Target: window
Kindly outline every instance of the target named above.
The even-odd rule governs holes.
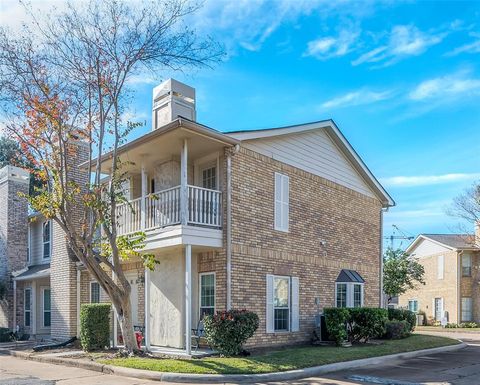
[[[289,177],[275,172],[275,189],[274,226],[275,230],[278,230],[288,232],[289,226]]]
[[[200,318],[203,318],[204,315],[213,315],[215,311],[215,273],[201,273],[200,276]]]
[[[470,277],[472,274],[472,259],[470,254],[463,254],[462,257],[462,276],[465,277]]]
[[[43,322],[43,326],[46,327],[50,327],[51,325],[51,295],[50,288],[43,288],[42,291],[42,302]]]
[[[267,287],[266,298],[267,307],[266,312],[266,329],[267,333],[282,332],[292,332],[299,331],[299,281],[298,277],[282,276],[267,275],[266,278]]]
[[[290,297],[290,277],[274,277],[274,331],[289,331]]]
[[[444,279],[444,257],[443,255],[439,255],[437,258],[437,278],[440,279]]]
[[[341,282],[336,282],[336,296],[335,294],[336,301],[336,307],[348,308],[357,307],[363,307],[363,283],[355,283],[347,282],[349,283]]]
[[[338,283],[336,287],[336,307],[342,308],[347,307],[347,284],[345,283]]]
[[[32,307],[31,300],[32,302],[31,293],[32,293],[31,288],[26,288],[24,291],[24,326],[26,327],[30,327],[31,325],[31,305]]]
[[[418,300],[409,300],[408,303],[408,309],[413,312],[417,313],[418,311]]]
[[[203,188],[211,189],[215,190],[217,189],[216,172],[216,167],[214,166],[212,167],[206,168],[202,170],[202,184]]]
[[[45,221],[43,224],[43,258],[46,259],[50,258],[51,254],[51,221]]]
[[[98,282],[90,282],[90,302],[93,303],[100,303],[100,286]]]
[[[461,304],[461,320],[465,322],[469,322],[473,320],[472,313],[472,298],[468,297],[462,297]]]

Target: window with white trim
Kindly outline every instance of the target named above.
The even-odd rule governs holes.
[[[201,273],[199,276],[199,291],[200,297],[199,301],[200,305],[200,316],[201,320],[205,315],[213,315],[215,312],[215,273]]]
[[[472,256],[469,254],[462,254],[462,276],[465,277],[470,277],[472,274]]]
[[[437,258],[437,279],[444,279],[444,257],[443,255],[439,255]]]
[[[281,231],[288,232],[289,228],[289,177],[285,175],[279,173],[275,173],[275,193],[274,222],[274,229]]]
[[[408,309],[413,312],[417,313],[418,311],[418,300],[413,299],[415,300],[409,300],[408,303]]]
[[[335,292],[336,291],[335,297],[336,299],[336,307],[343,308],[347,308],[362,307],[364,302],[363,283],[341,282],[336,282]]]
[[[48,220],[43,223],[42,233],[43,241],[43,258],[48,260],[51,256],[51,222],[52,221]]]
[[[471,297],[462,297],[461,302],[461,321],[464,322],[471,322],[473,319],[472,309],[473,301]]]
[[[267,333],[299,331],[299,277],[267,275],[267,294],[266,325]]]
[[[290,316],[290,277],[279,277],[275,276],[274,279],[274,331],[288,331],[290,328],[289,324]]]
[[[206,168],[202,169],[202,187],[205,188],[215,190],[217,189],[217,183],[216,166]]]
[[[100,303],[100,286],[98,282],[90,282],[90,303]]]
[[[50,288],[43,288],[42,291],[42,304],[43,322],[43,326],[46,327],[50,327],[51,325],[51,293]]]
[[[31,325],[31,319],[32,299],[32,292],[31,288],[25,288],[24,293],[24,326],[26,327],[30,327]]]

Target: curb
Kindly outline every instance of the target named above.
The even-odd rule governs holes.
[[[288,371],[259,374],[190,374],[158,372],[146,370],[128,368],[102,364],[74,359],[46,356],[39,355],[18,351],[9,351],[10,355],[28,360],[80,368],[108,374],[141,379],[165,382],[186,383],[218,383],[233,382],[237,383],[281,381],[296,380],[320,375],[331,372],[351,369],[368,365],[376,365],[383,364],[394,359],[402,359],[459,350],[469,346],[462,342],[458,344],[441,347],[394,354],[382,356],[342,362]]]

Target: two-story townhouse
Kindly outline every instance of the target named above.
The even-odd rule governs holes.
[[[480,229],[477,225],[475,234],[421,234],[407,247],[406,252],[417,259],[419,263],[423,265],[425,272],[424,279],[426,285],[419,285],[416,289],[408,291],[399,297],[399,306],[410,309],[415,312],[424,312],[428,323],[440,322],[445,315],[449,323],[480,322],[480,292],[479,288],[480,278],[480,247]]]
[[[146,347],[167,346],[185,349],[190,354],[191,332],[203,315],[230,308],[248,308],[260,316],[260,328],[248,344],[258,346],[306,342],[310,340],[316,317],[326,306],[379,306],[381,302],[381,245],[383,212],[394,203],[332,120],[279,128],[238,132],[220,132],[196,122],[195,89],[174,80],[168,80],[153,90],[152,131],[124,145],[118,151],[128,176],[123,190],[130,202],[119,207],[119,234],[146,232],[145,251],[155,254],[160,263],[154,271],[145,270],[140,261],[126,260],[123,266],[132,285],[132,304],[135,324],[144,328]],[[52,314],[77,314],[81,303],[100,300],[101,289],[77,263],[67,290],[76,300],[64,305],[57,304],[52,284]],[[78,326],[71,323],[62,337],[78,333]],[[108,171],[109,153],[100,159]],[[58,335],[51,324],[52,337]],[[85,163],[79,170],[88,170]]]

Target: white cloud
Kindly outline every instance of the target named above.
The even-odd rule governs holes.
[[[388,41],[385,43],[363,54],[355,60],[350,63],[355,66],[366,63],[372,63],[383,62],[383,66],[387,66],[395,63],[403,58],[410,56],[417,56],[425,52],[428,48],[441,42],[446,35],[446,33],[423,32],[413,25],[398,25],[393,27],[391,31],[388,35]]]
[[[454,56],[458,55],[462,53],[480,53],[480,40],[478,40],[471,43],[460,46],[447,53],[445,56]]]
[[[409,93],[408,97],[412,100],[419,101],[428,99],[439,98],[443,99],[468,95],[476,94],[480,93],[480,79],[469,77],[467,77],[467,73],[461,72],[456,74],[447,76],[430,79],[422,82]]]
[[[344,56],[352,50],[356,41],[360,35],[359,31],[352,29],[342,29],[336,37],[332,36],[322,37],[312,41],[308,42],[307,49],[303,56],[312,56],[322,60],[334,57]]]
[[[393,92],[389,90],[379,92],[362,89],[361,90],[353,91],[341,96],[328,100],[321,104],[321,107],[325,109],[338,108],[349,106],[353,106],[369,104],[377,102],[388,99],[393,96]]]
[[[437,175],[415,176],[397,176],[385,178],[381,178],[381,183],[385,186],[408,187],[412,187],[433,185],[450,183],[470,181],[474,181],[480,178],[480,173],[453,173],[449,174]]]

